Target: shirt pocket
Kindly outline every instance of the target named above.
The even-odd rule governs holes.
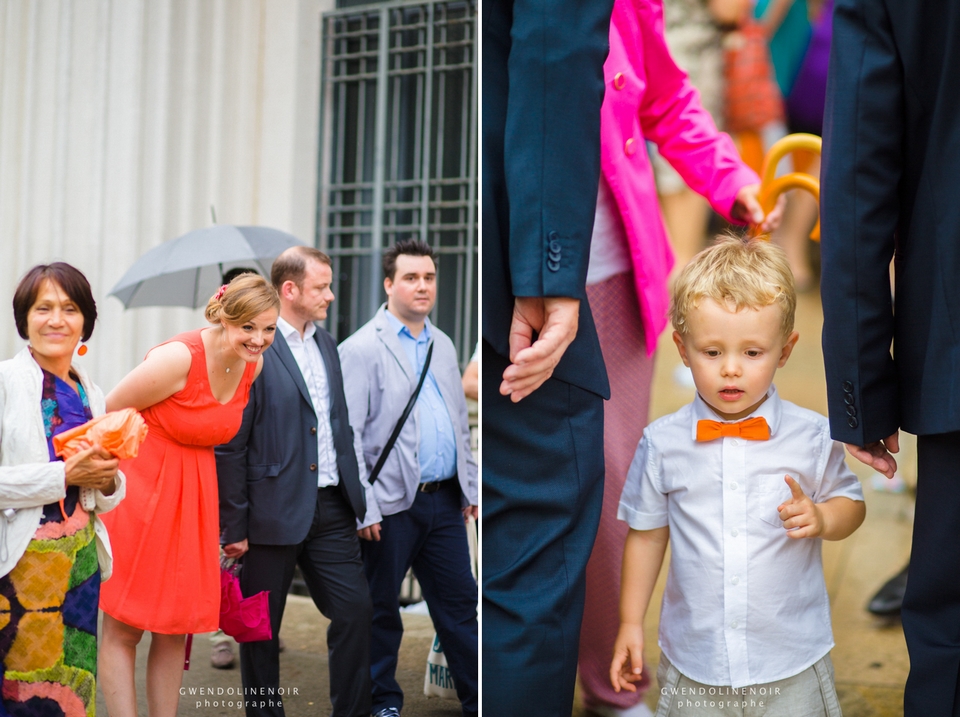
[[[758,510],[757,517],[764,522],[772,526],[783,529],[783,522],[779,516],[778,507],[791,498],[792,494],[790,488],[783,479],[788,475],[799,482],[798,475],[785,471],[780,473],[770,474],[759,474],[758,479]]]

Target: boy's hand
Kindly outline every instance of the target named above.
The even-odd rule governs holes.
[[[642,655],[643,643],[643,631],[641,625],[621,623],[614,647],[614,652],[610,670],[611,683],[615,691],[619,693],[622,689],[636,693],[636,687],[633,683],[641,681],[643,661]]]
[[[785,481],[791,490],[792,498],[778,507],[779,516],[783,523],[784,528],[788,531],[787,536],[794,539],[820,537],[824,530],[824,518],[821,510],[803,491],[797,481],[787,475]]]

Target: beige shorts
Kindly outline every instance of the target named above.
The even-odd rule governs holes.
[[[660,692],[660,699],[655,717],[842,717],[834,685],[834,670],[829,654],[801,673],[786,679],[736,690],[731,688],[704,685],[683,676],[661,652],[657,675]]]

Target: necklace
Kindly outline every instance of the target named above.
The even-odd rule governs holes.
[[[220,347],[221,359],[225,351],[223,341],[225,337],[225,330],[221,335]],[[225,374],[229,374],[231,371],[231,367],[227,365],[225,361],[221,361],[223,365]]]

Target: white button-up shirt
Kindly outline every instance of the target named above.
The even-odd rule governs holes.
[[[772,386],[765,401],[752,415],[766,418],[772,437],[765,442],[728,437],[697,443],[697,420],[719,418],[701,398],[647,426],[632,463],[620,501],[618,517],[638,531],[670,526],[671,557],[660,620],[659,644],[665,654],[683,675],[705,684],[737,688],[784,679],[805,670],[833,648],[829,601],[823,575],[820,539],[790,539],[776,509],[792,495],[783,477],[790,474],[815,503],[840,496],[863,501],[861,486],[844,461],[843,446],[831,440],[827,418],[780,399]]]
[[[292,326],[281,317],[277,322],[277,327],[286,341],[299,367],[310,396],[317,418],[318,462],[317,460],[318,487],[334,486],[339,483],[336,455],[330,419],[330,396],[327,372],[319,347],[313,337],[316,332],[316,326],[309,321],[302,339],[298,330]]]

